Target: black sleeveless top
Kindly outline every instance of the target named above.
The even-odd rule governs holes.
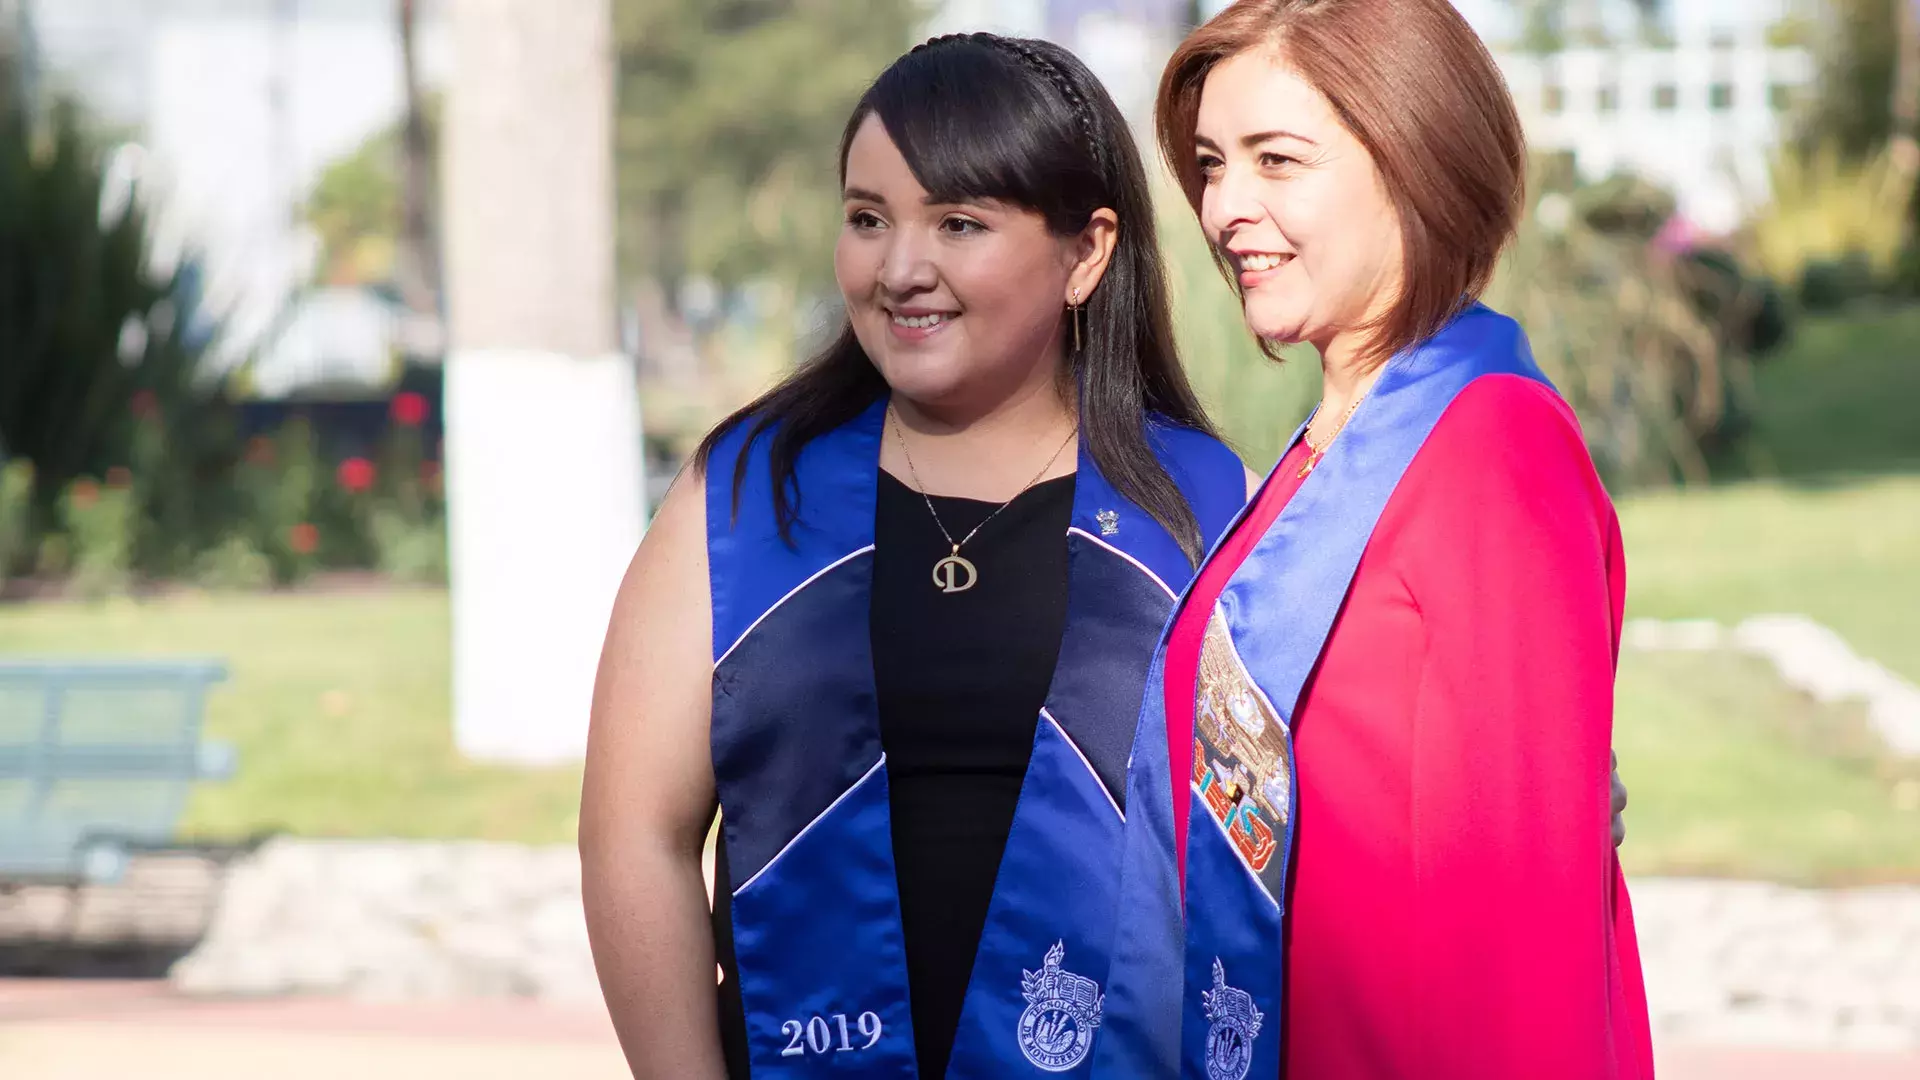
[[[920,494],[882,470],[877,493],[870,632],[882,743],[887,756],[892,835],[901,910],[913,1030],[921,1080],[943,1078],[984,922],[1064,632],[1067,601],[1067,532],[1071,519],[1075,479],[1070,475],[1034,485],[991,519],[960,553],[978,569],[977,584],[966,592],[942,593],[933,578],[933,565],[952,550]],[[726,973],[720,988],[721,1027],[730,1078],[748,1077],[744,1015],[732,955],[728,897],[731,893],[723,847],[716,861],[715,954]],[[932,501],[948,533],[960,540],[1000,504],[937,496]]]

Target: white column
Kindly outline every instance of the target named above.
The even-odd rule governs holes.
[[[472,758],[528,763],[574,759],[583,752],[595,665],[614,591],[642,532],[644,482],[634,365],[617,351],[613,274],[612,45],[608,0],[529,3],[524,0],[460,0],[444,8],[451,25],[456,67],[447,103],[444,178],[446,272],[451,340],[446,377],[446,459],[453,618],[454,714],[457,746]]]

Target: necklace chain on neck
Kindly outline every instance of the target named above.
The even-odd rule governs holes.
[[[1308,450],[1307,458],[1299,471],[1298,476],[1304,479],[1319,464],[1335,439],[1343,430],[1371,388],[1370,385],[1355,396],[1325,439],[1316,444],[1312,437],[1310,423],[1308,430],[1302,433],[1302,440],[1306,443]]]
[[[951,556],[958,556],[962,546],[969,541],[990,521],[1020,496],[1033,487],[1050,470],[1061,454],[1077,433],[1077,423],[1072,427],[1066,437],[1027,483],[1009,499],[999,505],[957,542],[947,530],[918,475],[903,433],[903,425],[890,402],[888,410],[892,417],[895,436],[907,465],[916,491],[920,493],[936,525],[951,547]]]
[[[1343,413],[1332,429],[1321,442],[1315,443],[1310,429],[1303,434],[1303,438],[1311,450],[1322,454],[1344,428],[1356,410],[1361,400],[1361,396],[1357,396]]]

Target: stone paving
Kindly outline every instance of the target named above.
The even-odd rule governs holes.
[[[1747,882],[1652,879],[1632,883],[1637,929],[1657,1036],[1690,1042],[1759,1047],[1920,1053],[1920,888],[1892,887],[1818,891]]]
[[[267,1075],[278,1080],[433,1080],[520,1080],[549,1077],[571,1080],[623,1080],[629,1075],[603,1011],[583,1006],[552,1006],[526,1001],[383,1004],[311,998],[234,1001],[188,997],[160,982],[0,979],[0,1076],[52,1080],[251,1080]],[[1658,1048],[1661,1080],[1911,1080],[1920,1075],[1920,1055],[1740,1050],[1666,1042]]]
[[[104,1052],[89,1027],[104,1024],[158,1061],[197,1046],[246,1064],[270,1053],[329,1063],[342,1054],[404,1061],[414,1054],[444,1054],[447,1065],[403,1075],[486,1077],[503,1062],[553,1059],[555,1076],[620,1075],[597,987],[580,906],[578,858],[571,848],[483,844],[275,841],[229,867],[224,879],[176,861],[138,868],[132,889],[83,895],[80,911],[60,909],[65,892],[19,892],[0,900],[0,939],[67,930],[95,943],[120,937],[149,943],[205,935],[165,982],[0,981],[0,1075],[64,1080]],[[1910,1080],[1920,1074],[1920,887],[1819,891],[1737,881],[1639,879],[1632,886],[1657,1042],[1663,1046],[1663,1076],[1878,1076],[1881,1063]],[[500,1043],[492,1059],[467,1066],[474,1042]]]

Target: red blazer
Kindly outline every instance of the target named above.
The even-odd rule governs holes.
[[[1648,1017],[1628,896],[1609,834],[1609,774],[1614,674],[1626,582],[1620,531],[1571,411],[1552,391],[1523,377],[1485,376],[1467,386],[1442,417],[1387,504],[1294,721],[1299,803],[1286,947],[1285,1065],[1287,1080],[1643,1080],[1654,1075]],[[1170,640],[1166,687],[1173,761],[1189,757],[1194,672],[1206,615],[1223,584],[1298,487],[1304,445],[1287,456],[1259,503],[1202,576]]]

